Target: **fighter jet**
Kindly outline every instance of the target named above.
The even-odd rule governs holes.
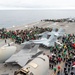
[[[33,59],[34,56],[38,56],[36,55],[41,53],[43,52],[38,49],[39,45],[35,45],[35,44],[28,42],[24,42],[26,43],[22,43],[23,48],[21,49],[23,50],[21,50],[17,53],[13,55],[7,60],[6,59],[5,64],[10,63],[14,64],[12,63],[17,64],[22,67],[28,63],[26,62],[28,62]]]
[[[48,71],[49,69],[49,58],[45,55],[42,54],[40,55],[34,59],[26,65],[20,69],[14,72],[14,75],[49,75]]]
[[[36,44],[41,44],[47,47],[54,46],[55,41],[56,43],[57,37],[54,35],[52,35],[48,38],[44,38],[37,40],[30,40],[30,42],[32,42]]]
[[[14,46],[8,46],[6,45],[0,48],[0,63],[3,63],[4,62],[14,54],[17,48]]]
[[[30,42],[32,42],[36,44],[40,44],[45,46],[48,47],[56,45],[55,44],[55,42],[60,45],[62,44],[56,40],[58,39],[56,38],[63,36],[65,32],[65,30],[61,28],[56,32],[54,28],[52,32],[47,32],[49,31],[39,34],[39,37],[41,34],[42,38],[41,39],[35,40],[30,40]]]

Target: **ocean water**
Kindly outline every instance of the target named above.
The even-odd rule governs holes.
[[[45,19],[54,19],[63,18],[67,18],[70,17],[68,18],[72,17],[71,18],[75,17],[75,10],[73,9],[74,10],[70,9],[72,10],[68,9],[61,9],[63,10],[59,9],[50,9],[46,10],[0,10],[0,28],[6,27],[4,28],[12,27],[13,25],[17,26],[15,25],[23,25],[31,23]]]

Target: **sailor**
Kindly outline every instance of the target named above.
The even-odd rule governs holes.
[[[49,68],[51,68],[51,64],[49,62]]]
[[[71,75],[74,75],[74,72],[71,72]]]
[[[54,66],[53,70],[54,68],[54,73],[56,73],[56,68]]]
[[[66,74],[64,75],[68,75],[67,71],[63,72]]]
[[[66,68],[68,64],[66,63],[68,62],[65,62],[65,66]]]
[[[66,66],[64,69],[64,73],[66,70]]]
[[[53,69],[53,63],[51,68]]]
[[[70,67],[68,67],[68,72],[70,72]]]
[[[5,44],[7,42],[5,38]]]

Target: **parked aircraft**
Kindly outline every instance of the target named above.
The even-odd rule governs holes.
[[[48,75],[49,65],[49,58],[45,55],[42,54],[40,55],[34,59],[22,68],[21,69],[14,72],[14,75]]]
[[[65,31],[64,29],[60,28],[56,33],[56,30],[54,28],[52,32],[50,32],[46,31],[46,32],[39,34],[38,35],[38,36],[42,36],[41,39],[35,40],[29,40],[36,44],[41,44],[47,47],[54,46],[55,44],[55,42],[60,45],[62,46],[63,45],[59,42],[57,40],[58,37],[62,37],[64,35]]]
[[[0,48],[0,63],[2,63],[6,61],[11,55],[13,55],[16,50],[16,47],[14,46],[4,46]]]
[[[28,62],[33,59],[33,58],[39,54],[41,54],[43,52],[38,49],[39,45],[35,45],[35,44],[28,42],[26,42],[21,45],[23,46],[22,50],[21,50],[17,53],[13,55],[7,60],[6,59],[5,64],[10,63],[12,63],[20,65],[22,67],[28,63],[26,62]]]
[[[47,47],[54,46],[55,41],[56,43],[57,37],[54,35],[52,35],[48,38],[44,38],[37,40],[30,40],[30,42],[32,42],[36,44],[41,44]]]

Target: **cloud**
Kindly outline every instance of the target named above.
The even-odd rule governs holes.
[[[10,9],[15,8],[13,9],[17,8],[15,9],[19,8],[23,9],[32,8],[36,8],[34,9],[39,8],[39,9],[42,8],[65,8],[63,9],[68,8],[69,8],[73,9],[71,8],[75,9],[75,0],[3,0],[1,1],[0,2],[0,9],[5,9],[3,8],[8,9]]]

